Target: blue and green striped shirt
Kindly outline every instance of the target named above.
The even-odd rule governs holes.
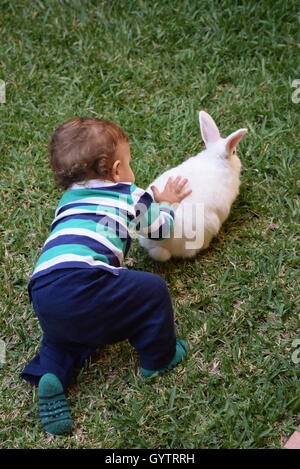
[[[122,264],[129,249],[133,232],[157,240],[167,238],[173,229],[174,217],[174,211],[169,204],[157,204],[149,193],[130,183],[114,183],[106,181],[92,180],[83,185],[75,184],[63,194],[55,213],[55,217],[51,225],[51,231],[45,243],[41,254],[36,264],[31,280],[57,269],[68,268],[100,268],[108,270],[117,275],[120,268],[125,268]]]

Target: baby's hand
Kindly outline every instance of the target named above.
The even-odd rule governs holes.
[[[185,177],[181,182],[181,176],[177,176],[175,180],[170,176],[168,180],[163,191],[159,192],[156,186],[152,185],[151,188],[152,189],[154,198],[157,203],[164,203],[173,204],[178,203],[186,197],[192,193],[192,190],[184,191],[184,187],[188,181]]]

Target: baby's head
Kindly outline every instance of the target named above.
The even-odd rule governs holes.
[[[83,182],[92,179],[97,179],[108,180],[114,182],[134,182],[135,178],[130,166],[130,150],[128,138],[120,126],[112,121],[94,118],[83,117],[79,118],[74,118],[65,122],[56,129],[51,139],[49,146],[50,162],[58,185],[65,189],[69,188],[74,183]]]

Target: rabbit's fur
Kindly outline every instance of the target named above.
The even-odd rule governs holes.
[[[178,166],[167,171],[153,181],[147,189],[152,195],[151,186],[155,185],[159,191],[163,190],[167,181],[170,176],[174,177],[181,176],[189,180],[184,189],[192,189],[192,193],[181,201],[175,211],[174,229],[170,237],[160,241],[139,237],[140,244],[147,250],[152,258],[158,261],[166,261],[172,257],[190,258],[195,256],[199,251],[207,248],[213,237],[217,235],[222,224],[229,215],[231,207],[239,192],[240,181],[241,163],[236,154],[236,146],[246,133],[248,129],[240,129],[232,133],[226,138],[221,137],[217,126],[211,116],[204,111],[200,111],[199,116],[201,133],[206,149],[195,156],[190,158]]]

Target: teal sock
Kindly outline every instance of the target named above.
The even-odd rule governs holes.
[[[187,342],[182,339],[176,339],[176,351],[174,356],[170,363],[164,368],[163,369],[155,370],[149,370],[142,368],[141,367],[141,372],[143,376],[147,377],[151,377],[161,375],[175,367],[178,364],[182,361],[187,354],[189,348]]]
[[[71,430],[72,422],[70,411],[64,393],[63,387],[59,379],[54,374],[48,373],[43,375],[39,382],[38,390],[39,400],[39,409],[41,422],[45,431],[52,434],[57,435],[67,433]]]

